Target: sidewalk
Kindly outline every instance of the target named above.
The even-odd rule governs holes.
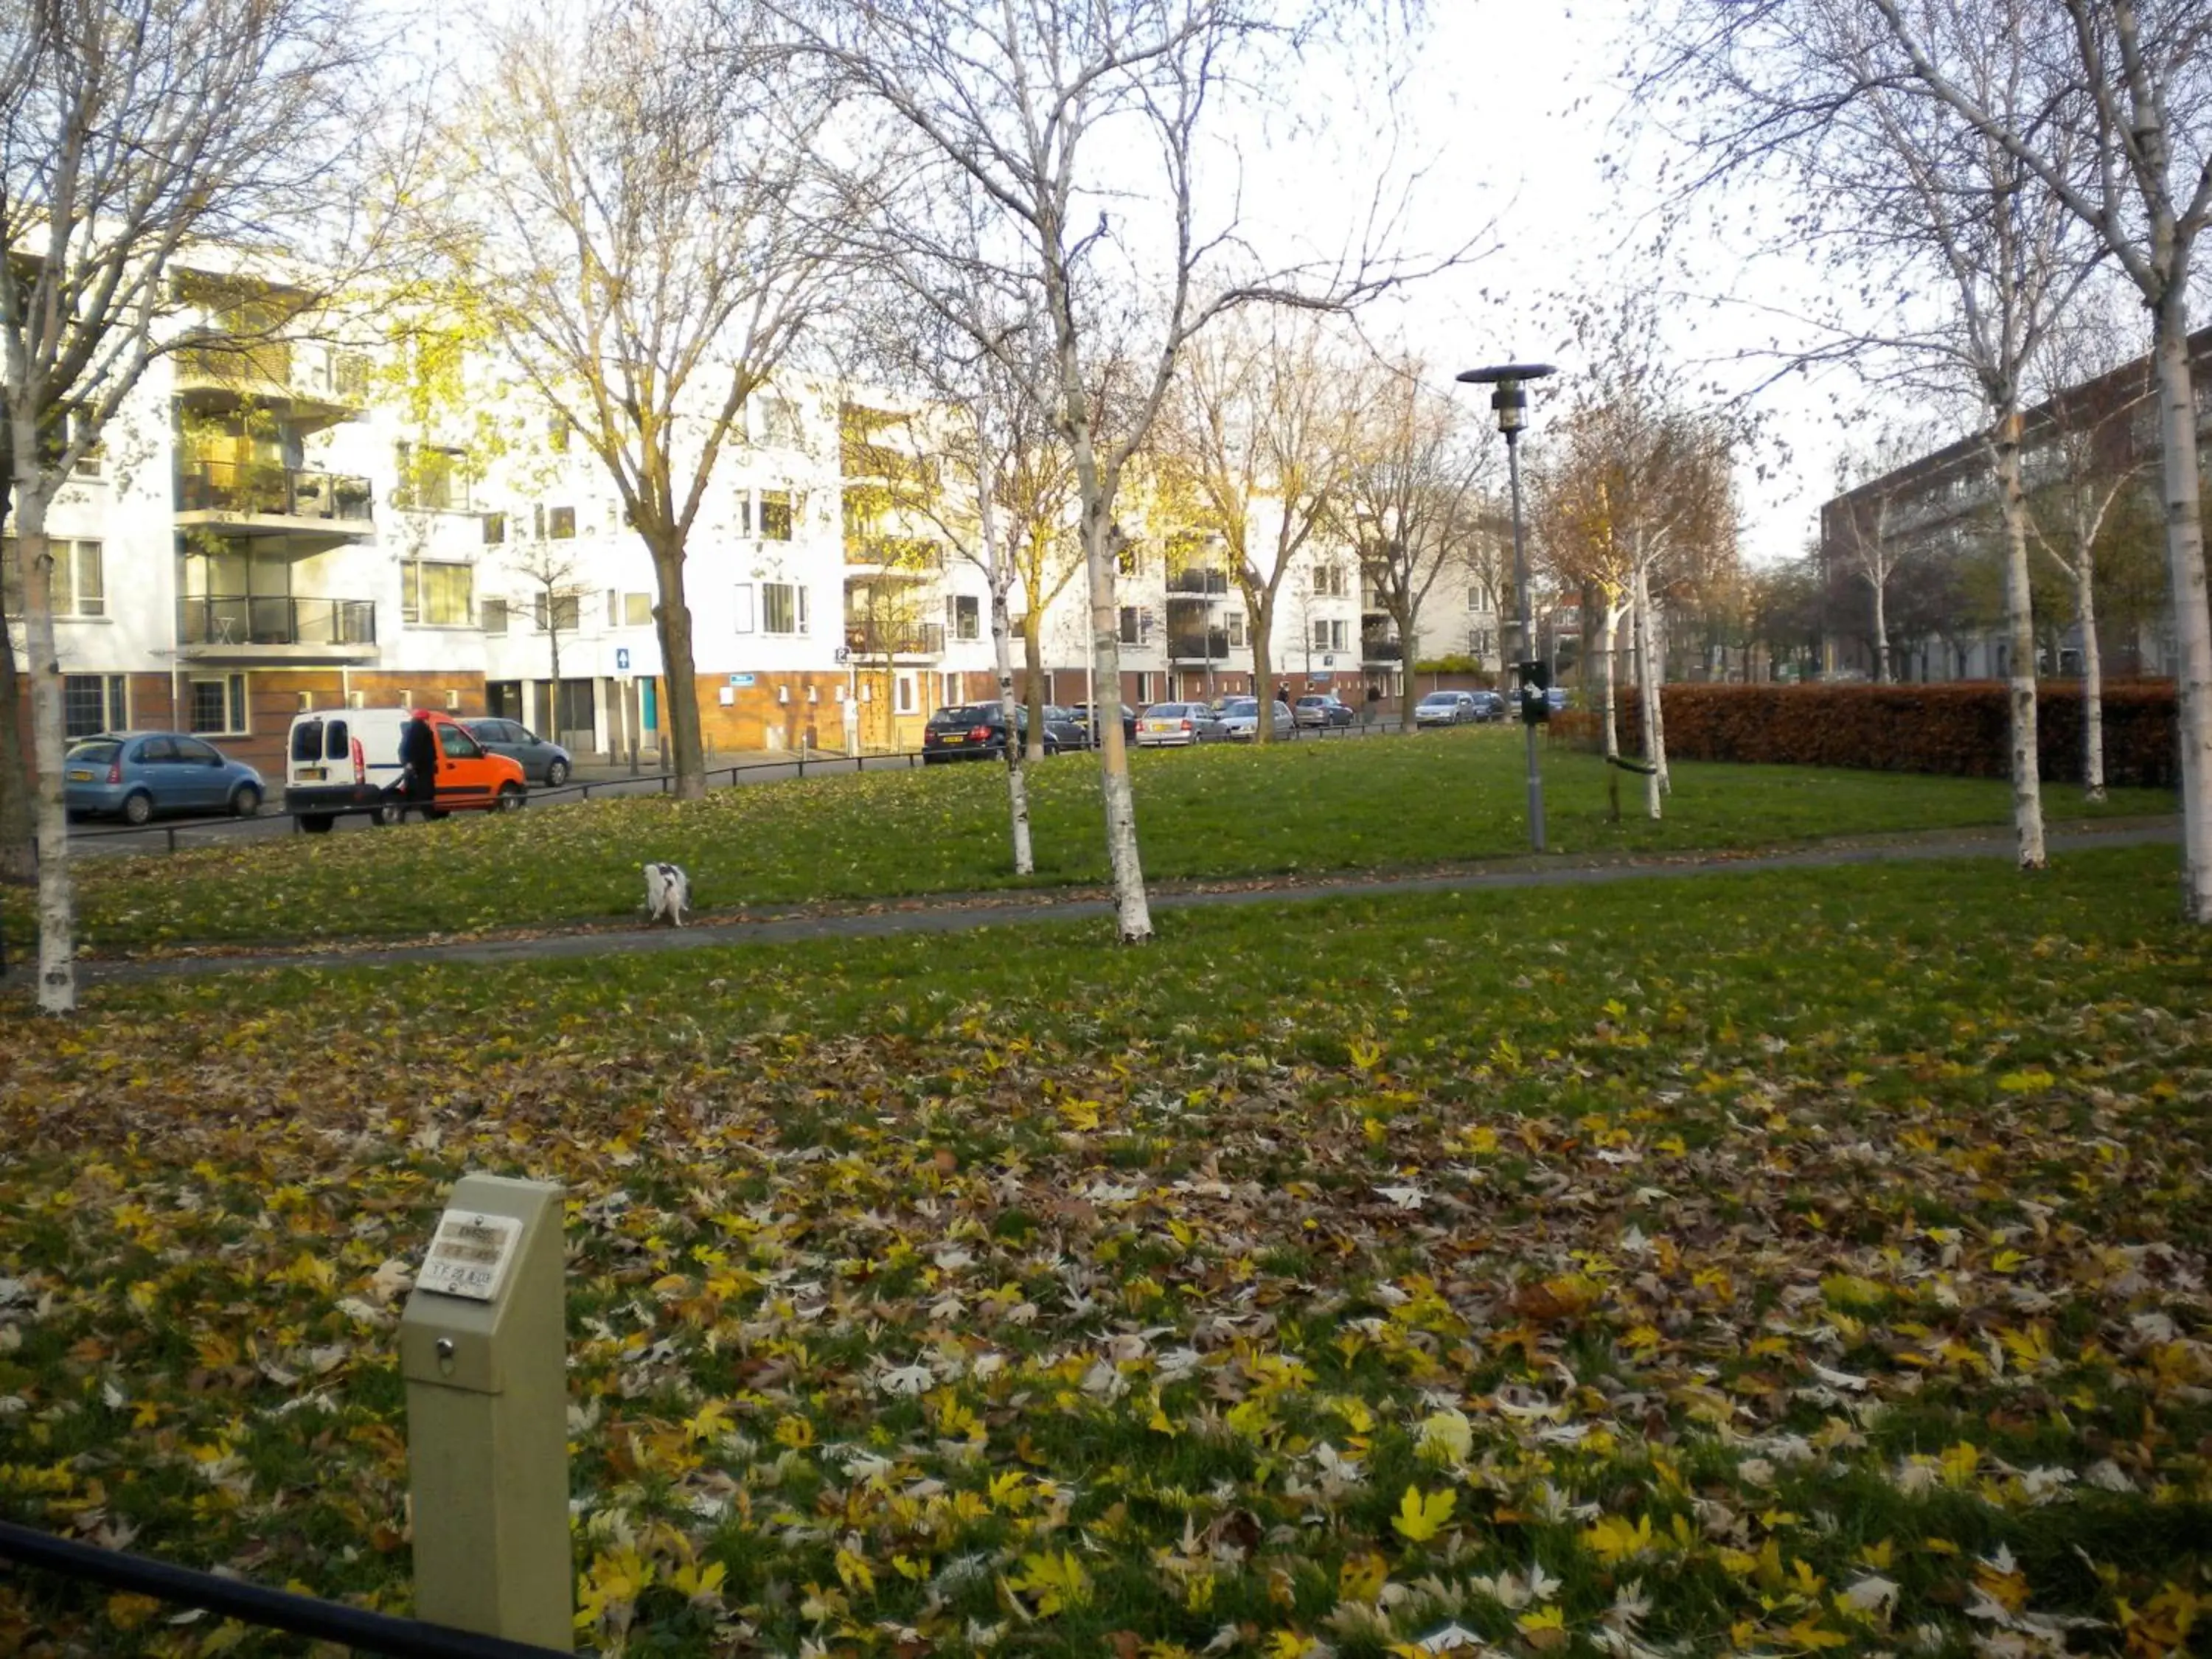
[[[312,951],[225,951],[139,960],[79,959],[81,984],[128,984],[170,976],[275,969],[397,966],[438,963],[493,963],[575,959],[611,953],[947,933],[977,927],[1102,918],[1114,913],[1110,894],[1097,889],[945,895],[905,900],[867,900],[712,913],[680,930],[625,922],[581,923],[558,930],[398,943],[379,942]],[[1516,857],[1422,873],[1309,879],[1274,877],[1213,882],[1162,882],[1149,886],[1151,906],[1158,912],[1360,896],[1612,884],[1625,881],[1953,859],[2013,857],[2011,829],[1994,825],[1986,830],[1936,831],[1840,840],[1779,851]],[[2106,827],[2054,830],[2046,840],[2051,853],[2178,842],[2179,818],[2119,820]],[[28,979],[26,970],[8,975],[10,984]]]

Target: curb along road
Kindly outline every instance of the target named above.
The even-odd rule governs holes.
[[[335,948],[109,961],[81,958],[77,971],[83,985],[127,984],[167,977],[230,972],[568,960],[621,952],[658,951],[830,939],[864,939],[956,932],[977,927],[1099,918],[1113,913],[1109,896],[1087,890],[1054,896],[968,895],[823,910],[781,909],[701,921],[684,928],[591,927],[504,938],[472,938]],[[1161,884],[1150,893],[1152,907],[1162,911],[1422,892],[1508,890],[1548,886],[1593,886],[1640,880],[2014,854],[2009,828],[1983,831],[1950,831],[1763,852],[1708,852],[1561,860],[1526,858],[1430,874],[1227,883]],[[2177,822],[2136,822],[2106,830],[2055,832],[2048,839],[2051,853],[2176,842]],[[6,982],[28,985],[28,971],[17,971]]]

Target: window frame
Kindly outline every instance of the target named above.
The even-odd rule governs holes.
[[[187,682],[186,709],[188,723],[185,729],[194,735],[207,738],[250,736],[250,703],[246,673],[240,672],[219,674],[191,675]],[[200,687],[211,685],[221,688],[223,724],[219,727],[200,724]]]
[[[434,628],[483,628],[476,599],[475,565],[466,561],[403,557],[399,562],[402,588],[400,617],[403,626]],[[466,592],[461,604],[447,620],[426,620],[424,600],[428,592],[425,580],[428,571],[445,572],[458,570],[466,573]]]
[[[809,636],[811,629],[806,585],[794,582],[764,582],[761,584],[760,633],[778,637],[796,638]],[[787,595],[790,612],[780,619],[794,626],[775,627],[778,594]]]
[[[128,676],[120,674],[96,673],[74,673],[64,675],[64,714],[65,738],[72,743],[106,732],[128,730]],[[86,690],[83,682],[98,682],[92,693],[98,698],[100,723],[86,731],[73,730],[70,702],[73,696],[81,700]]]

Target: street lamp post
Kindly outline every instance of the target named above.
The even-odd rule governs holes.
[[[1532,849],[1540,853],[1546,849],[1545,815],[1536,726],[1549,714],[1542,664],[1534,655],[1529,572],[1525,549],[1516,440],[1526,422],[1526,382],[1554,374],[1551,365],[1510,363],[1470,369],[1457,375],[1459,382],[1492,385],[1492,405],[1508,447],[1516,595],[1518,658],[1516,668],[1526,738],[1527,814]]]

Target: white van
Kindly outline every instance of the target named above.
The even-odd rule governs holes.
[[[440,750],[434,803],[426,811],[434,818],[456,810],[516,810],[526,801],[525,775],[518,762],[490,753],[454,719],[441,711],[401,708],[336,709],[295,715],[287,749],[285,809],[307,832],[327,832],[341,814],[365,813],[376,823],[393,823],[398,816],[398,787],[403,775],[399,743],[405,722],[420,715],[430,725]]]

